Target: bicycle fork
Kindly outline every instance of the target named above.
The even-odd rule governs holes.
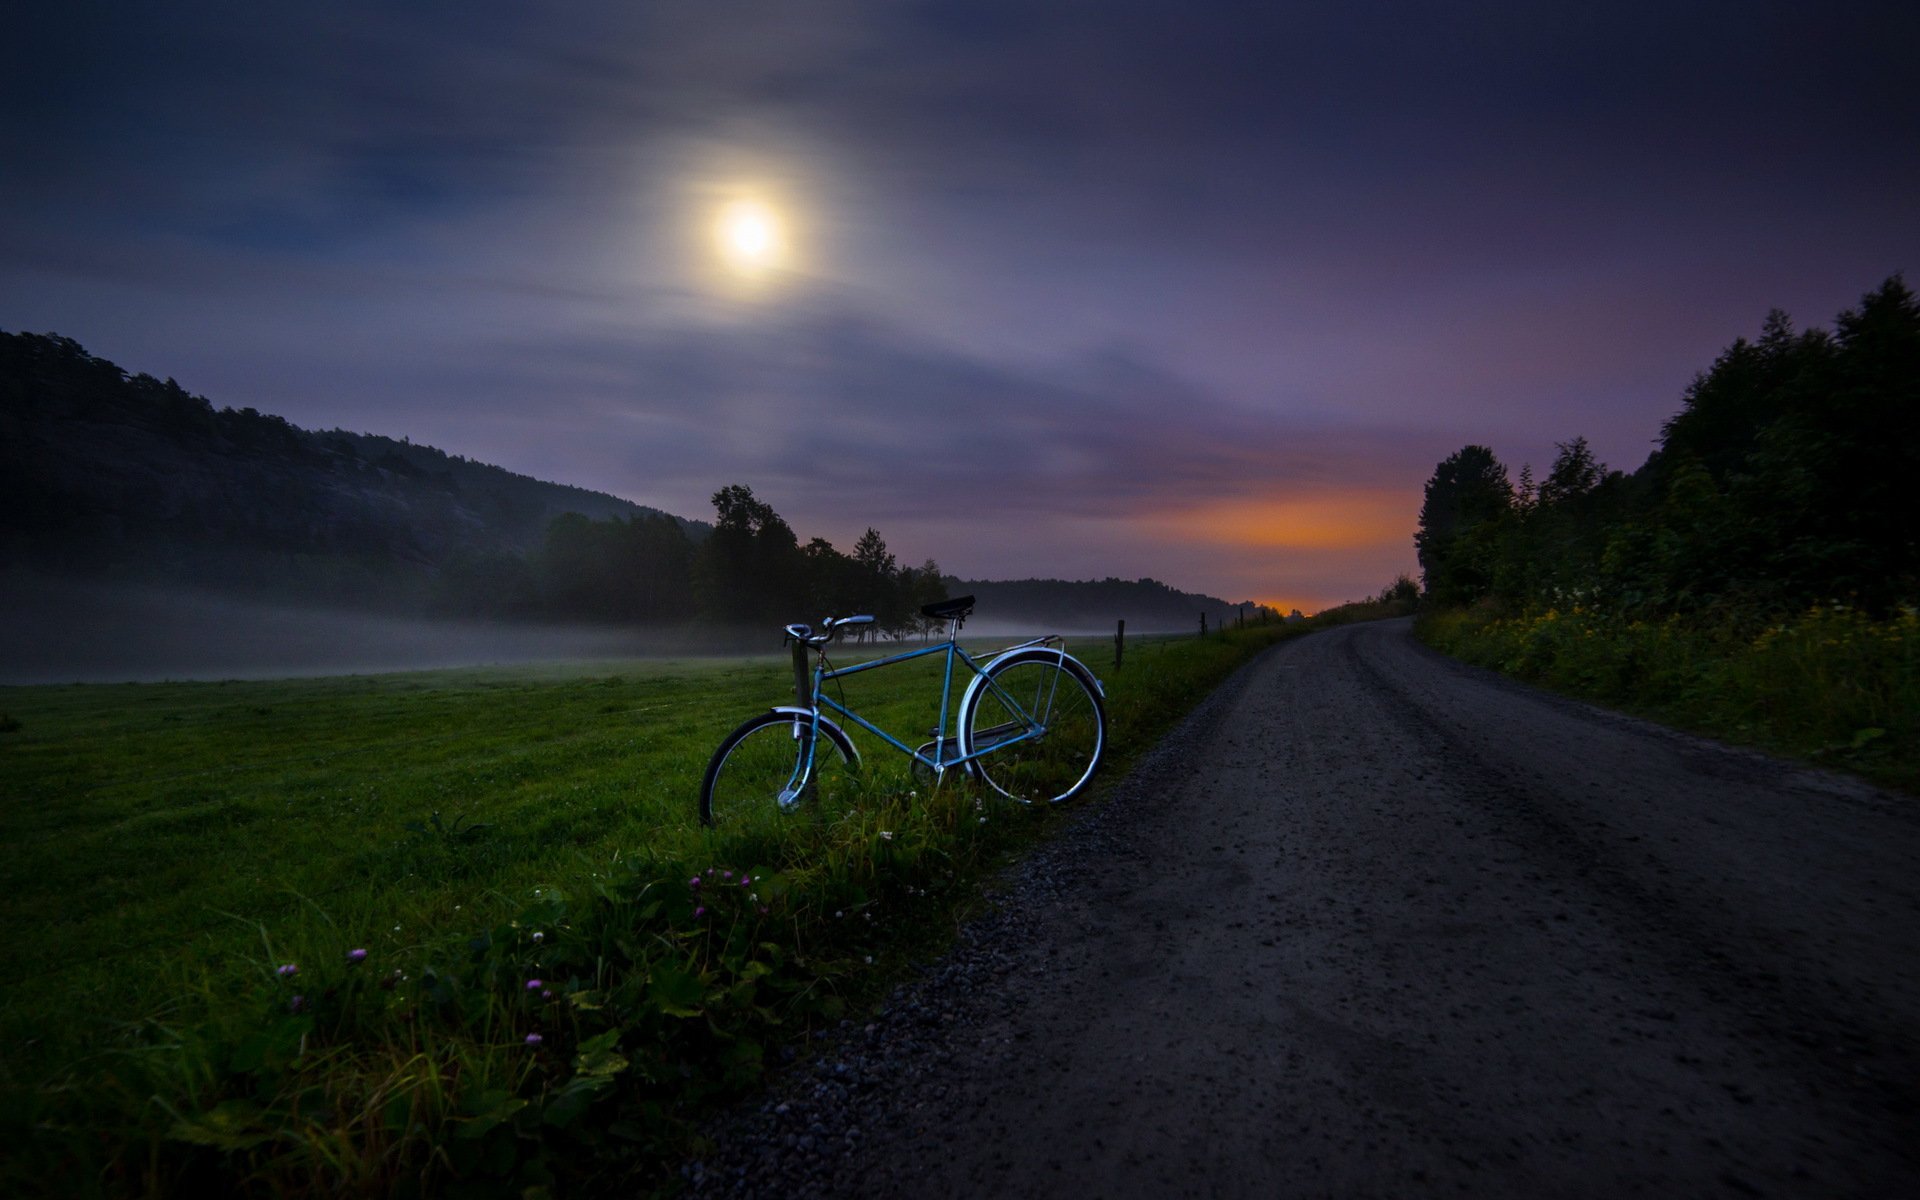
[[[812,714],[811,720],[806,720],[797,712],[793,723],[794,739],[799,743],[794,774],[777,798],[778,807],[783,811],[791,810],[809,797],[812,786],[813,760],[818,738],[818,713],[814,704],[812,667],[806,645],[795,638],[792,647],[792,659],[796,708]]]

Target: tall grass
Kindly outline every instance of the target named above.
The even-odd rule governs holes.
[[[1843,605],[1822,605],[1760,628],[1672,618],[1650,623],[1574,607],[1501,618],[1486,611],[1456,610],[1425,614],[1416,625],[1422,639],[1456,657],[1583,697],[1638,711],[1686,728],[1853,770],[1889,786],[1920,793],[1920,615],[1910,611],[1882,620]]]
[[[870,741],[861,748],[884,767],[860,778],[852,794],[776,825],[709,832],[694,823],[695,790],[708,753],[735,721],[781,699],[784,661],[636,664],[601,670],[457,672],[269,683],[3,689],[0,706],[20,723],[0,744],[0,878],[12,935],[0,950],[0,1035],[10,1047],[0,1088],[0,1132],[10,1147],[0,1179],[8,1194],[415,1194],[644,1185],[687,1149],[698,1117],[871,998],[908,958],[937,944],[976,896],[979,877],[1062,815],[998,804],[960,786],[924,787]],[[1075,648],[1107,680],[1113,775],[1241,660],[1295,626],[1129,646],[1125,671],[1114,672],[1108,643]],[[911,735],[937,719],[934,663],[849,680],[849,699]]]

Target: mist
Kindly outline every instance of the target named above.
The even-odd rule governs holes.
[[[0,685],[181,680],[252,679],[371,673],[540,662],[608,660],[777,649],[777,629],[757,641],[738,631],[563,626],[403,617],[250,600],[192,590],[11,579],[0,593]]]
[[[622,659],[779,653],[781,632],[776,626],[745,628],[554,625],[398,616],[243,598],[187,588],[103,584],[13,576],[0,589],[0,685],[292,678],[518,664],[614,662]],[[962,638],[971,650],[1001,639],[1010,641],[1049,633],[1111,636],[1114,627],[1085,619],[1061,623],[1014,612],[999,612],[968,620]],[[921,638],[873,643],[876,649],[921,644]],[[1128,628],[1142,634],[1153,630],[1135,621]],[[813,620],[825,614],[795,614],[795,620]]]

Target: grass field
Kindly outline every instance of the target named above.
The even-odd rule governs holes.
[[[0,689],[0,877],[13,936],[0,949],[6,1134],[31,1142],[9,1190],[167,1192],[201,1185],[376,1194],[456,1184],[518,1192],[591,1175],[639,1178],[684,1142],[692,1113],[757,1079],[767,1052],[862,1000],[971,902],[978,874],[1047,827],[1051,814],[992,804],[950,785],[920,796],[899,756],[857,736],[875,771],[849,807],[822,806],[770,839],[704,831],[694,820],[698,782],[712,748],[736,722],[780,700],[791,684],[784,656],[273,681]],[[1105,641],[1074,648],[1108,683],[1114,773],[1278,628],[1206,640],[1132,641],[1121,673]],[[938,666],[935,660],[858,676],[846,698],[912,743],[937,721]],[[723,870],[751,881],[754,903],[700,904]]]

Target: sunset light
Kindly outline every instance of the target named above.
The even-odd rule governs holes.
[[[1411,546],[1414,502],[1399,491],[1357,490],[1340,492],[1247,498],[1171,512],[1146,522],[1153,531],[1176,539],[1255,549],[1334,550],[1374,546]]]

